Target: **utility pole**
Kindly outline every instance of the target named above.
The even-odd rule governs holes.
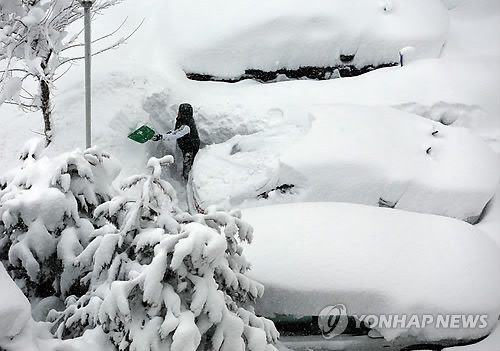
[[[86,148],[90,148],[92,143],[91,140],[91,12],[90,10],[95,0],[79,0],[79,1],[84,9],[84,29],[85,51],[85,106],[86,144]]]

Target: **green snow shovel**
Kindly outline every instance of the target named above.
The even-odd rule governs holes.
[[[129,134],[128,137],[129,138],[139,143],[144,143],[152,139],[155,134],[155,131],[149,127],[145,125],[144,125]]]

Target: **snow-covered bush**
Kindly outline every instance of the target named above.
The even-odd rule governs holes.
[[[73,266],[73,260],[91,241],[94,230],[92,219],[92,211],[99,205],[108,200],[115,194],[110,184],[117,174],[116,170],[108,155],[95,148],[82,151],[78,150],[60,155],[52,159],[42,155],[44,144],[42,140],[32,140],[27,142],[21,155],[22,165],[0,178],[0,228],[2,232],[0,239],[0,258],[9,273],[29,299],[51,296],[59,296],[64,297],[70,294],[80,294],[87,290],[79,282],[80,268]]]
[[[242,220],[239,212],[222,212],[212,208],[204,214],[191,215],[179,209],[175,191],[169,183],[161,178],[161,166],[174,162],[170,155],[159,159],[152,157],[148,163],[150,174],[133,176],[122,182],[122,193],[97,207],[94,213],[100,227],[89,245],[75,257],[74,265],[83,271],[90,270],[83,280],[90,287],[84,296],[69,296],[66,301],[66,310],[61,313],[51,313],[50,318],[57,322],[57,335],[65,339],[82,335],[86,329],[102,328],[119,350],[154,350],[191,351],[209,349],[231,351],[265,351],[276,350],[272,344],[278,339],[278,333],[271,321],[256,316],[249,304],[263,294],[263,286],[246,276],[249,265],[242,253],[241,242],[251,242],[254,230]]]

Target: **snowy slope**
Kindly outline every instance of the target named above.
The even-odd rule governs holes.
[[[466,129],[452,128],[409,114],[389,108],[333,105],[325,105],[312,108],[309,114],[310,126],[302,128],[277,128],[268,132],[242,137],[236,137],[223,144],[211,145],[200,152],[192,173],[194,193],[200,208],[206,208],[211,204],[250,207],[276,202],[319,201],[360,203],[376,206],[383,200],[397,208],[411,211],[444,215],[474,222],[478,218],[486,204],[494,195],[500,178],[496,155],[481,139],[472,135]],[[268,192],[283,184],[294,185],[290,195],[281,195],[277,192],[270,199],[257,201],[258,195]]]
[[[335,203],[300,203],[245,209],[242,216],[254,226],[257,235],[252,245],[245,246],[245,254],[253,264],[250,276],[264,283],[266,291],[257,308],[260,313],[271,315],[275,313],[312,316],[317,315],[326,306],[342,303],[347,306],[349,314],[412,314],[465,313],[490,315],[489,328],[464,330],[424,328],[410,331],[411,335],[433,339],[446,338],[475,337],[486,335],[495,324],[500,308],[498,297],[500,290],[500,260],[499,249],[488,236],[469,224],[448,218],[359,205]],[[386,338],[391,339],[399,335],[407,335],[406,330],[387,329],[381,331]]]

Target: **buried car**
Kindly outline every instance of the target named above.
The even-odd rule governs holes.
[[[221,144],[209,145],[199,152],[192,170],[190,187],[192,206],[201,211],[212,205],[246,208],[280,203],[325,201],[353,203],[447,216],[475,223],[496,191],[499,179],[498,157],[484,141],[463,128],[452,127],[392,108],[346,105],[325,105],[311,108],[309,112],[309,124],[299,126],[291,125],[245,136],[237,136]]]
[[[310,0],[305,7],[302,1],[281,0],[265,1],[242,0],[237,2],[217,0],[206,3],[194,1],[169,3],[165,13],[170,30],[167,34],[166,42],[175,43],[175,56],[188,78],[200,80],[219,80],[232,82],[247,78],[254,78],[264,81],[271,81],[284,76],[291,78],[307,77],[317,79],[327,79],[340,76],[351,76],[367,72],[376,68],[402,64],[400,53],[411,53],[414,59],[438,57],[445,42],[449,25],[448,12],[440,0],[387,0],[383,1],[361,0],[354,1],[332,0]]]
[[[500,249],[489,237],[474,226],[459,220],[439,216],[354,204],[317,202],[274,205],[243,210],[243,218],[255,228],[254,242],[244,248],[246,257],[253,265],[248,275],[265,285],[265,294],[255,305],[256,313],[273,319],[282,335],[282,343],[295,350],[433,350],[474,343],[484,338],[497,326],[500,309]],[[375,333],[384,338],[370,339]]]

